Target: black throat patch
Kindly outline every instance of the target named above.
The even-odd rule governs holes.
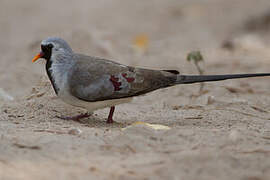
[[[49,45],[41,45],[41,49],[43,53],[44,53],[43,58],[46,59],[46,71],[48,76],[50,80],[54,90],[57,95],[59,91],[59,89],[56,84],[55,81],[54,77],[52,75],[52,69],[49,69],[52,67],[52,63],[53,63],[51,59],[52,50],[53,46],[52,44],[47,44]]]
[[[48,76],[50,80],[54,90],[57,95],[59,91],[59,89],[56,84],[55,81],[54,77],[52,75],[52,69],[50,69],[52,65],[51,57],[48,61],[47,59],[46,66],[46,71]]]

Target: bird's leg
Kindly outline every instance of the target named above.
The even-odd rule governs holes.
[[[92,113],[87,112],[87,113],[76,115],[78,116],[56,116],[56,117],[64,120],[68,120],[79,121],[81,120],[79,119],[86,118],[92,115]]]
[[[113,119],[113,115],[115,108],[115,106],[112,106],[110,109],[109,115],[107,121],[105,121],[109,124],[114,122]]]

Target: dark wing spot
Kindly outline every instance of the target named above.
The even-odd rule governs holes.
[[[175,70],[162,70],[168,72],[169,72],[173,74],[177,74],[175,75],[179,74],[179,71]]]
[[[133,67],[128,66],[128,71],[133,72],[134,72],[135,68]]]
[[[132,77],[127,77],[127,74],[126,73],[122,73],[122,76],[128,81],[126,82],[130,83],[132,82],[136,79]]]
[[[114,87],[114,91],[120,91],[121,90],[120,85],[121,87],[121,82],[117,82],[119,81],[119,78],[115,77],[116,76],[111,75],[110,80],[112,83]]]

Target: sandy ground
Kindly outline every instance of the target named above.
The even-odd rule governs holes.
[[[135,99],[131,103],[117,106],[114,118],[118,122],[113,125],[105,124],[108,109],[98,110],[89,118],[80,123],[58,119],[55,115],[75,115],[86,111],[65,104],[56,98],[45,74],[44,60],[32,64],[31,59],[39,50],[40,41],[49,36],[59,36],[67,40],[76,52],[109,58],[124,64],[159,69],[176,69],[185,74],[198,74],[195,66],[185,60],[187,53],[193,50],[200,50],[205,58],[203,66],[206,74],[266,72],[270,71],[269,34],[269,23],[267,15],[270,10],[270,0],[234,0],[207,0],[203,1],[181,0],[170,0],[126,1],[122,0],[76,1],[42,1],[30,0],[18,1],[0,0],[0,7],[0,88],[16,99],[11,101],[0,99],[0,180],[18,179],[22,180],[39,179],[164,179],[219,179],[266,180],[270,178],[270,78],[256,78],[210,83],[205,85],[203,94],[198,95],[199,85],[182,85],[157,91]],[[149,44],[144,54],[133,48],[133,38],[144,33],[149,39]],[[137,121],[168,126],[168,130],[156,130],[142,124],[131,125]]]

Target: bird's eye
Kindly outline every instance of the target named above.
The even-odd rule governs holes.
[[[48,44],[47,47],[51,49],[53,48],[53,44]]]

